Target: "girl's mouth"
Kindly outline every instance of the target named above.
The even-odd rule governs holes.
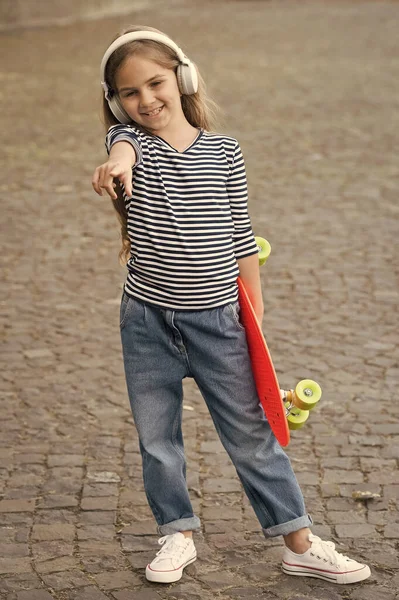
[[[148,117],[153,118],[159,115],[161,112],[163,108],[163,106],[161,106],[148,113],[143,113],[144,115]]]

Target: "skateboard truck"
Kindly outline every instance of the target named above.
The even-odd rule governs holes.
[[[305,423],[309,417],[309,411],[312,410],[320,399],[322,394],[320,386],[314,380],[302,380],[297,385],[295,390],[280,390],[281,396],[286,412],[286,416],[288,423],[289,429],[293,430],[301,428]]]

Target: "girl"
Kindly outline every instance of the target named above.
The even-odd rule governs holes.
[[[145,572],[149,581],[169,583],[181,579],[184,567],[197,560],[192,531],[200,528],[200,521],[193,511],[186,484],[186,467],[181,426],[182,412],[182,378],[193,377],[206,402],[221,440],[232,461],[261,526],[265,537],[284,536],[285,546],[281,568],[287,574],[322,578],[338,584],[361,581],[370,576],[370,568],[338,553],[331,542],[325,542],[310,532],[311,518],[305,510],[303,498],[288,458],[276,440],[260,406],[251,371],[244,329],[240,322],[236,279],[239,274],[247,288],[260,324],[264,315],[256,244],[247,210],[247,188],[244,162],[238,142],[230,137],[210,132],[212,121],[212,103],[207,99],[198,70],[169,37],[150,27],[134,27],[122,33],[107,50],[101,65],[108,160],[95,170],[92,184],[99,195],[105,190],[113,200],[121,223],[123,246],[120,256],[127,264],[128,272],[121,301],[120,324],[125,373],[132,412],[139,437],[145,492],[158,526],[161,548]]]

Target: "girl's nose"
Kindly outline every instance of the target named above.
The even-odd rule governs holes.
[[[152,90],[148,89],[147,90],[143,90],[141,93],[140,100],[140,104],[144,107],[150,106],[153,102],[153,94]]]

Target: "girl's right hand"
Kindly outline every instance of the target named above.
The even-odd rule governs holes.
[[[106,162],[95,169],[92,180],[92,185],[95,191],[101,196],[103,195],[103,190],[105,190],[113,200],[118,199],[114,189],[116,185],[113,180],[117,177],[124,186],[126,195],[131,198],[132,194],[132,160],[116,160],[111,158]]]

